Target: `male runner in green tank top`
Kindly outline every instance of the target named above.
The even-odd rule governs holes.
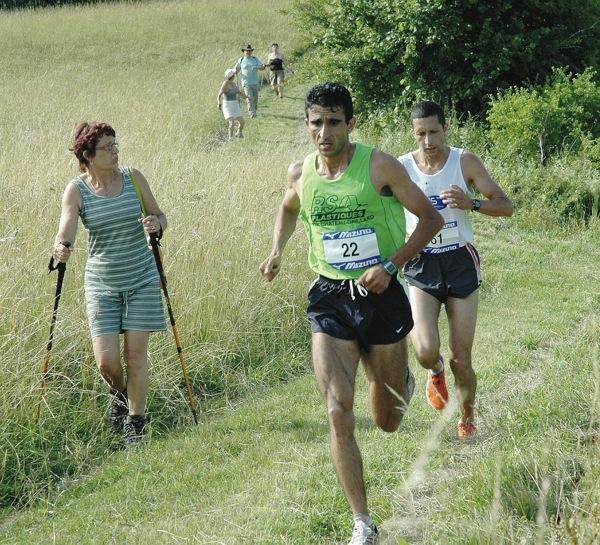
[[[397,279],[397,270],[424,247],[443,224],[442,219],[422,192],[410,180],[404,168],[393,157],[364,145],[351,143],[348,136],[356,124],[350,94],[342,85],[325,83],[310,89],[305,102],[305,123],[317,150],[303,161],[293,162],[288,171],[288,187],[276,217],[271,254],[259,267],[266,280],[270,281],[280,272],[283,250],[294,230],[298,216],[302,220],[309,240],[309,265],[319,276],[310,289],[308,315],[311,324],[313,365],[318,384],[326,403],[330,429],[330,449],[338,477],[354,515],[354,528],[350,545],[376,544],[378,534],[368,510],[361,455],[354,437],[355,420],[353,410],[355,376],[359,361],[363,363],[369,383],[370,406],[375,423],[384,431],[393,432],[399,425],[414,388],[414,379],[408,369],[406,337],[413,325],[408,299]],[[404,206],[419,218],[418,226],[405,243]]]

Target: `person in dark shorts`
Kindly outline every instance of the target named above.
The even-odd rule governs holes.
[[[419,148],[398,158],[411,177],[444,218],[444,226],[418,255],[405,264],[404,275],[409,287],[411,303],[415,324],[410,336],[421,367],[429,370],[426,391],[428,403],[437,410],[443,410],[449,398],[445,381],[444,360],[440,352],[440,339],[438,321],[441,306],[445,304],[449,327],[449,362],[455,379],[461,412],[458,428],[458,438],[465,439],[475,435],[474,407],[476,390],[476,378],[472,365],[472,347],[474,340],[478,300],[478,289],[481,284],[480,259],[474,247],[470,213],[479,213],[491,216],[511,216],[513,210],[511,201],[502,190],[491,178],[481,160],[470,151],[447,146],[445,142],[446,123],[443,109],[434,102],[422,102],[415,105],[410,114],[412,131]],[[420,220],[406,210],[407,234],[411,233]],[[475,191],[479,191],[486,200],[475,199]]]
[[[271,51],[268,56],[268,60],[266,64],[270,68],[269,76],[270,84],[272,89],[279,98],[283,98],[283,88],[285,72],[284,67],[285,59],[281,52],[277,43],[273,43],[271,47]]]
[[[325,83],[313,87],[307,95],[305,103],[305,123],[316,150],[302,161],[293,162],[288,169],[288,186],[276,218],[271,253],[259,267],[266,281],[274,280],[281,268],[282,254],[299,217],[303,223],[309,239],[309,265],[318,276],[309,292],[308,315],[312,331],[312,357],[317,382],[325,400],[330,429],[330,449],[338,477],[354,516],[354,527],[350,545],[375,544],[379,535],[368,510],[361,455],[354,437],[355,418],[353,410],[355,378],[359,361],[363,363],[369,383],[370,405],[375,423],[384,431],[391,432],[397,430],[414,388],[414,378],[408,369],[406,338],[413,324],[408,300],[396,277],[399,267],[420,251],[443,225],[442,218],[415,184],[411,182],[405,169],[391,156],[362,144],[350,142],[349,136],[356,123],[351,97],[347,89],[339,84]],[[404,207],[416,215],[421,221],[406,241]]]

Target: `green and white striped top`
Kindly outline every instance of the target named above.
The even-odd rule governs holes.
[[[151,282],[159,282],[158,272],[151,253],[148,247],[143,227],[138,221],[140,217],[140,203],[133,185],[128,167],[119,167],[123,180],[123,189],[117,196],[97,196],[80,177],[73,180],[81,195],[82,206],[79,214],[88,233],[88,258],[85,269],[85,291],[111,291],[122,292],[132,290]]]

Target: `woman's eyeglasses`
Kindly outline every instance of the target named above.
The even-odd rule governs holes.
[[[101,150],[111,152],[118,152],[119,150],[119,145],[116,141],[112,143],[101,146],[96,146],[96,150]]]

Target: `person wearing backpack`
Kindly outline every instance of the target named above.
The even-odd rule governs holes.
[[[242,86],[246,95],[248,111],[251,118],[255,118],[257,114],[257,109],[259,96],[260,80],[259,70],[261,71],[265,69],[265,65],[256,57],[252,54],[254,50],[251,44],[248,43],[242,48],[243,56],[239,58],[234,67],[236,73],[241,72]]]

